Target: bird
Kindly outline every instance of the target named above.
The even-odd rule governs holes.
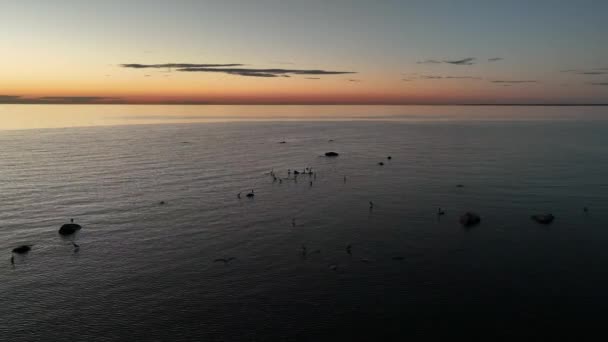
[[[80,246],[74,242],[71,242],[72,244],[75,248],[79,248]]]
[[[438,208],[437,215],[440,216],[445,215],[445,211],[444,211],[440,208]]]
[[[378,165],[382,166],[385,164],[382,162],[378,162]]]
[[[241,192],[240,191],[237,195],[237,199],[238,197],[240,200],[241,196]]]
[[[307,249],[305,245],[302,245],[302,255],[305,259],[307,254]]]
[[[252,188],[251,192],[246,195],[246,197],[251,198],[253,198],[255,195],[253,190]]]
[[[226,258],[218,258],[213,261],[215,262],[224,262],[226,264],[235,259],[234,257],[230,257]]]
[[[346,183],[346,177],[345,175],[343,179],[344,183]]]
[[[375,204],[371,201],[369,201],[369,206],[370,210],[373,209],[374,205]]]
[[[586,207],[583,207],[583,211],[584,213],[588,213],[589,210],[588,207],[584,206]]]
[[[392,156],[388,156],[387,159],[390,160],[392,159]]]
[[[14,255],[13,257],[12,255],[10,260],[12,265],[14,265]]]
[[[164,201],[160,201],[159,203],[160,205],[164,205],[167,203]],[[71,222],[73,222],[73,219],[71,219]]]
[[[292,218],[292,227],[295,227],[296,223],[296,219],[294,218]]]
[[[310,181],[310,187],[312,187],[313,183],[314,182]]]
[[[352,247],[350,244],[346,246],[346,252],[350,255],[352,255]]]

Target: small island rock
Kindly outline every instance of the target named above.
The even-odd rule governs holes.
[[[554,220],[555,216],[549,213],[550,214],[540,214],[532,215],[531,218],[538,223],[543,224],[549,224]]]
[[[82,228],[79,224],[73,223],[68,223],[63,225],[62,225],[60,229],[59,230],[59,234],[64,235],[69,235],[73,234]]]
[[[18,247],[17,247],[12,250],[13,253],[19,254],[23,254],[28,253],[31,249],[31,245],[23,245]]]
[[[480,223],[481,220],[479,215],[476,214],[472,212],[467,212],[460,217],[460,222],[463,226],[467,227],[471,227],[476,225]]]

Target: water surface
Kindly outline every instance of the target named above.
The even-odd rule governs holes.
[[[436,118],[387,120],[371,116],[363,120],[239,120],[235,122],[175,123],[6,130],[0,132],[0,250],[5,251],[5,263],[0,262],[0,339],[9,341],[58,340],[94,341],[146,340],[157,341],[310,341],[348,339],[430,339],[438,335],[501,340],[552,336],[601,326],[608,304],[608,255],[605,248],[608,237],[604,215],[608,209],[608,122],[601,119],[602,109],[568,108],[547,109],[510,107],[502,120],[484,119],[480,107],[464,118],[445,106]],[[59,237],[57,229],[72,217],[85,228],[73,238],[82,248],[75,254],[70,240]],[[288,178],[287,170],[312,167],[318,174],[275,183],[268,172],[273,169],[279,177]],[[482,225],[466,230],[458,224],[459,214],[470,209],[482,215]],[[537,225],[528,216],[538,212],[552,212],[558,219],[549,226]],[[11,248],[28,243],[35,244],[29,255],[16,257],[14,268],[9,261]],[[236,197],[255,188],[255,199]],[[325,151],[339,151],[338,158],[323,158]],[[228,265],[213,259],[235,257]],[[447,215],[437,218],[436,208],[444,208]],[[70,110],[82,110],[83,106],[61,106]]]

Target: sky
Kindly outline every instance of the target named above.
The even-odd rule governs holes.
[[[407,1],[387,0],[367,1],[293,0],[154,1],[0,0],[0,56],[0,103],[101,103],[302,104],[608,104],[608,1],[517,1],[469,1]]]

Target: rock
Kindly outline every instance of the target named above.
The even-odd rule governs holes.
[[[28,253],[31,249],[31,245],[23,245],[18,247],[17,247],[12,250],[13,253],[19,254],[23,254]]]
[[[340,155],[336,152],[326,152],[325,155],[327,157],[336,157]]]
[[[62,225],[60,229],[59,230],[59,234],[64,235],[69,235],[73,234],[82,228],[79,224],[72,223],[68,223],[63,225]]]
[[[543,224],[549,224],[553,221],[555,217],[551,214],[549,213],[547,214],[540,214],[532,215],[531,218],[532,219],[538,223]]]
[[[471,227],[476,225],[480,223],[481,220],[479,215],[476,214],[472,212],[467,212],[460,217],[460,222],[463,226],[467,227]]]

